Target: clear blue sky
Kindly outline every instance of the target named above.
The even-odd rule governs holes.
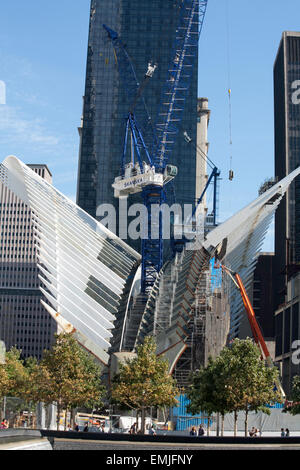
[[[207,13],[200,41],[199,82],[199,96],[208,96],[211,113],[209,132],[210,149],[209,156],[222,171],[219,209],[221,221],[248,203],[257,196],[258,187],[268,176],[273,176],[274,158],[273,103],[273,64],[283,30],[300,31],[300,2],[296,0],[209,0]],[[74,200],[76,191],[79,138],[77,128],[80,123],[85,74],[90,0],[16,0],[12,2],[2,2],[0,22],[0,79],[6,83],[7,91],[6,105],[0,105],[0,160],[13,153],[26,163],[46,163],[54,174],[54,186]],[[232,182],[227,181],[230,163],[228,85],[232,90],[232,152],[235,177]]]

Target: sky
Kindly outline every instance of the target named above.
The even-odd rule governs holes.
[[[199,96],[208,98],[211,115],[209,127],[209,157],[221,171],[219,198],[219,222],[223,221],[257,197],[259,187],[264,180],[274,175],[274,135],[273,66],[282,34],[284,30],[300,31],[300,2],[296,0],[208,0],[208,6],[199,46]],[[79,141],[78,129],[82,112],[82,97],[84,92],[90,0],[14,0],[14,2],[2,2],[0,21],[0,82],[6,86],[6,104],[0,104],[0,162],[8,155],[15,155],[26,163],[46,163],[52,172],[54,186],[75,201],[76,194]],[[273,250],[272,226],[264,246],[266,250]],[[228,175],[230,167],[234,172],[235,178],[229,182]],[[228,94],[231,88],[231,122]]]

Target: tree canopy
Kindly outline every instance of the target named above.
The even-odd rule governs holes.
[[[114,379],[112,384],[111,393],[112,400],[131,409],[142,412],[142,431],[144,432],[145,423],[144,419],[146,410],[152,407],[176,406],[177,402],[176,397],[180,392],[176,385],[175,381],[169,373],[169,366],[168,361],[157,356],[156,351],[156,345],[153,337],[146,337],[144,343],[137,348],[137,354],[135,358],[128,360],[120,364],[120,372]]]
[[[39,367],[36,371],[37,375],[36,377],[39,384],[39,393],[42,401],[48,404],[56,402],[58,407],[58,412],[62,409],[70,409],[82,406],[88,407],[92,407],[96,405],[101,406],[103,397],[105,390],[101,383],[101,370],[100,366],[96,364],[91,356],[83,350],[71,334],[56,335],[56,342],[52,350],[45,352],[44,357]]]
[[[297,375],[293,377],[291,395],[291,402],[288,402],[284,410],[284,412],[288,412],[292,415],[294,416],[298,414],[300,414],[300,376],[298,375]]]
[[[217,412],[224,416],[225,413],[233,412],[235,416],[235,427],[236,423],[237,412],[242,410],[246,411],[245,430],[246,433],[248,412],[252,410],[256,411],[261,410],[269,414],[269,409],[265,406],[272,402],[281,400],[279,392],[275,390],[275,383],[279,373],[275,367],[268,367],[262,359],[260,351],[256,344],[249,338],[245,340],[235,339],[230,346],[223,349],[218,357],[214,360],[210,359],[206,368],[203,368],[194,374],[192,384],[188,392],[188,396],[190,400],[189,410],[194,414],[200,411],[205,411],[209,414]]]

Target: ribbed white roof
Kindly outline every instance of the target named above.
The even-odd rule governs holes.
[[[164,267],[152,290],[139,330],[140,340],[152,331],[157,334],[158,351],[168,357],[172,369],[187,346],[189,336],[188,327],[189,321],[188,317],[196,298],[196,292],[198,284],[207,268],[209,259],[216,257],[224,264],[240,275],[246,288],[251,281],[257,258],[257,253],[260,251],[273,216],[278,206],[293,180],[300,174],[300,167],[275,185],[233,216],[207,234],[205,241],[201,240],[188,244],[181,255]],[[243,313],[243,303],[239,292],[234,286],[230,291],[230,336],[234,337],[238,330]],[[157,326],[164,321],[163,328],[157,330]],[[172,278],[172,269],[176,271],[176,276]]]
[[[140,255],[124,242],[72,202],[15,157],[9,156],[0,166],[0,181],[11,190],[30,207],[35,225],[35,239],[37,246],[40,272],[41,288],[46,300],[45,307],[65,331],[74,331],[79,341],[107,365],[115,321],[124,322],[120,315],[120,306],[125,286],[129,278],[133,278],[140,261]],[[189,316],[199,281],[207,268],[209,260],[216,255],[224,265],[239,273],[247,289],[255,267],[256,257],[262,246],[274,213],[292,181],[300,174],[300,167],[232,217],[209,233],[204,241],[198,241],[197,246],[187,246],[184,252],[163,269],[152,290],[139,330],[139,338],[154,331],[160,325],[157,338],[159,351],[167,355],[172,368],[187,344]],[[240,296],[236,289],[232,289],[230,301],[231,307],[231,336],[238,330],[243,308]]]
[[[79,341],[106,365],[109,359],[108,350],[111,344],[112,332],[117,315],[124,287],[129,277],[135,272],[141,256],[115,235],[81,209],[14,156],[9,156],[0,166],[0,181],[30,207],[34,224],[34,233],[40,272],[41,288],[46,301],[43,305],[65,331],[73,331]]]
[[[255,267],[257,258],[257,253],[261,251],[263,244],[274,214],[282,199],[292,182],[300,173],[300,167],[299,167],[282,180],[226,221],[217,227],[209,233],[203,247],[207,249],[217,248],[220,253],[220,257],[223,264],[224,264],[240,275],[246,288],[249,287]],[[230,333],[233,338],[237,332],[244,309],[241,297],[237,289],[232,289],[230,301],[231,309],[231,329]]]

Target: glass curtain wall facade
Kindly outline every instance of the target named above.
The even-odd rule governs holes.
[[[39,288],[40,284],[38,273],[36,250],[36,246],[34,242],[34,225],[32,219],[32,213],[29,207],[12,191],[0,183],[0,224],[1,228],[0,251],[0,340],[4,340],[7,350],[14,346],[21,350],[23,358],[31,356],[41,359],[44,350],[50,348],[54,340],[54,335],[57,331],[57,325],[41,303],[42,294]],[[43,178],[51,183],[52,177],[46,165],[28,165]]]
[[[300,180],[298,176],[290,187],[276,214],[275,221],[274,291],[275,310],[276,359],[282,363],[282,376],[283,384],[286,394],[290,392],[293,375],[299,374],[299,365],[293,363],[292,357],[294,340],[299,339],[299,323],[300,319],[299,306],[300,284]],[[274,67],[274,99],[275,121],[275,175],[279,180],[300,165],[300,32],[284,32],[280,44]]]
[[[150,116],[154,120],[158,110],[163,85],[167,76],[167,69],[170,61],[172,48],[179,16],[180,0],[95,0],[91,0],[91,8],[85,90],[82,121],[80,131],[80,147],[77,194],[77,204],[92,216],[101,221],[100,214],[97,218],[97,209],[103,204],[113,204],[118,212],[119,201],[113,195],[112,184],[116,176],[119,176],[125,131],[125,121],[129,108],[118,72],[112,45],[102,25],[105,24],[117,32],[124,43],[135,67],[137,77],[140,83],[145,74],[149,62],[153,61],[159,64],[153,77],[148,84],[143,94]],[[194,203],[196,183],[196,150],[183,139],[183,130],[187,131],[195,143],[196,141],[197,117],[197,71],[198,65],[196,61],[181,128],[169,163],[178,167],[178,175],[175,179],[175,194],[171,191],[172,198],[167,202]],[[128,205],[141,200],[139,195],[129,198]]]
[[[274,98],[275,120],[275,177],[281,179],[300,165],[300,62],[300,33],[284,32],[281,41],[274,67]],[[277,211],[275,222],[275,252],[276,300],[277,305],[282,304],[285,300],[287,280],[298,271],[300,263],[300,181],[298,177],[289,190],[284,202]]]

